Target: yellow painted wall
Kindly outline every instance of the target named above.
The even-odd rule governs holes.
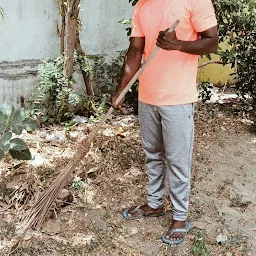
[[[225,66],[218,64],[212,64],[200,69],[198,73],[198,81],[201,82],[210,82],[216,85],[226,84],[227,83],[232,82],[232,77],[229,75],[234,72],[231,68],[231,65],[225,65]],[[199,65],[206,62],[210,62],[209,61],[205,56],[204,58],[200,58]],[[219,57],[216,55],[212,55],[212,60],[219,60]],[[227,46],[222,44],[220,47],[227,48]]]

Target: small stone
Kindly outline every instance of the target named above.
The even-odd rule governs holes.
[[[58,203],[58,207],[59,205],[60,207],[68,205],[69,203],[73,202],[73,196],[70,191],[66,189],[62,189],[57,199],[61,202]]]
[[[6,189],[8,189],[12,191],[14,191],[18,189],[18,188],[22,186],[22,183],[18,181],[13,181],[11,182],[6,185]]]
[[[71,240],[72,246],[77,246],[79,245],[88,246],[90,245],[92,240],[93,240],[93,236],[91,235],[86,236],[82,234],[78,234],[74,236]]]
[[[46,136],[45,141],[46,142],[60,142],[65,140],[65,133],[61,133],[57,134],[51,134]]]
[[[119,122],[118,125],[121,127],[128,127],[130,125],[127,125],[127,124],[123,122]]]
[[[61,228],[60,224],[55,221],[51,220],[49,220],[45,222],[44,223],[42,227],[42,232],[46,233],[50,235],[52,235],[60,233],[61,229]]]
[[[224,244],[228,241],[228,237],[225,235],[220,234],[220,235],[217,236],[216,240],[218,244]]]
[[[206,228],[206,223],[204,222],[196,221],[193,223],[193,227],[194,227],[201,230],[205,230]]]
[[[138,176],[142,174],[142,172],[136,167],[131,167],[130,169],[130,173],[134,176]]]
[[[88,118],[83,116],[77,116],[79,115],[75,116],[75,120],[77,124],[82,124],[90,122],[89,121],[89,119]]]
[[[47,163],[47,162],[46,158],[43,157],[39,155],[37,155],[35,156],[33,161],[31,161],[30,165],[34,167],[35,168],[41,167],[42,166]]]
[[[106,129],[101,133],[105,136],[110,137],[115,136],[115,135],[114,131],[108,128]]]
[[[129,228],[129,233],[130,235],[134,235],[138,233],[138,228],[136,227],[133,227]]]
[[[225,129],[222,125],[221,128],[221,130],[224,131],[226,131],[226,127]]]

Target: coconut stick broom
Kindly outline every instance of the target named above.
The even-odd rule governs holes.
[[[20,225],[21,228],[20,233],[26,232],[27,229],[32,228],[36,230],[40,229],[46,217],[46,216],[52,205],[57,198],[61,190],[63,189],[67,182],[74,169],[85,156],[89,151],[92,142],[100,129],[105,122],[110,116],[115,108],[111,107],[100,123],[97,126],[94,131],[82,140],[69,164],[63,169],[47,190],[44,191],[39,197],[35,204],[33,205],[24,219],[22,225]],[[158,45],[154,50],[145,62],[141,66],[137,72],[126,87],[119,96],[116,101],[117,105],[120,102],[136,81],[140,75],[159,50]],[[169,30],[169,32],[173,32],[180,22],[179,20],[176,20]]]

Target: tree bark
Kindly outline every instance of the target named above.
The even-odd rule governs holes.
[[[60,5],[60,9],[62,20],[61,30],[60,34],[61,42],[61,48],[60,46],[61,55],[64,54],[65,48],[65,40],[66,24],[66,10],[65,1],[63,0]]]
[[[85,71],[84,71],[82,67],[80,65],[80,68],[84,81],[86,89],[87,95],[90,96],[94,96],[94,92],[91,79],[90,78],[89,74]],[[85,56],[86,55],[81,46],[80,38],[80,34],[78,29],[77,33],[76,48],[77,52],[83,56]]]
[[[73,69],[74,57],[75,46],[77,38],[77,29],[78,31],[77,25],[77,21],[80,9],[80,0],[67,0],[68,5],[67,16],[67,39],[65,55],[64,67],[64,71],[69,81],[73,73]],[[70,83],[69,83],[68,87],[71,87]]]

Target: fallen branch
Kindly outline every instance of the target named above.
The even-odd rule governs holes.
[[[230,63],[224,63],[221,61],[209,61],[211,62],[206,62],[200,65],[198,68],[202,68],[208,65],[213,64],[220,64],[225,65]]]

